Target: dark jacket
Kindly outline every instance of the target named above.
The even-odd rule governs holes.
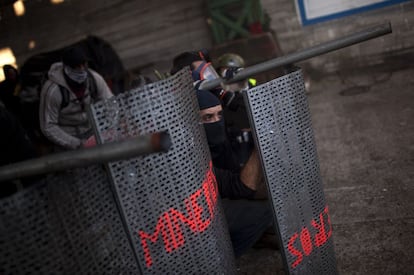
[[[221,198],[238,199],[252,199],[256,192],[252,190],[246,186],[244,184],[240,179],[240,173],[235,173],[229,170],[221,169],[214,166],[214,171],[216,178],[218,186],[219,192]]]
[[[242,164],[240,160],[240,155],[238,151],[238,147],[233,146],[228,141],[218,148],[210,149],[212,160],[213,165],[220,194],[222,198],[237,199],[250,199],[254,197],[255,191],[247,187],[240,179],[240,173],[242,169]]]
[[[35,150],[25,131],[17,118],[0,103],[0,166],[6,165],[36,157]],[[16,187],[12,181],[8,182],[0,182],[0,197],[10,195],[16,191]]]

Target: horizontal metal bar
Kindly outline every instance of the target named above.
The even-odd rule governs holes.
[[[221,78],[203,82],[200,88],[208,90],[219,86],[222,82],[226,84],[239,81],[269,70],[288,65],[336,50],[362,42],[371,39],[393,32],[392,31],[390,22],[384,24],[378,25],[346,36],[311,47],[297,52],[273,59],[248,67],[242,70],[238,73],[230,80],[225,80]]]
[[[109,162],[120,160],[157,152],[166,151],[170,148],[171,144],[170,138],[167,132],[162,132],[140,136],[121,141],[114,142],[98,145],[94,147],[74,150],[57,153],[34,159],[27,160],[19,163],[15,163],[0,167],[0,182],[20,178],[48,173],[75,168],[84,167],[95,164],[99,164]]]

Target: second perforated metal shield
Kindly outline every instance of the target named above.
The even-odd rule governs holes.
[[[261,157],[278,231],[282,242],[282,253],[288,274],[336,274],[336,263],[332,238],[332,228],[323,190],[307,99],[301,69],[290,73],[247,91],[245,98],[248,106],[251,123],[258,147],[261,153]]]
[[[135,258],[118,210],[104,168],[97,166],[91,166],[49,175],[43,180],[9,197],[0,199],[0,274],[140,274],[140,269]]]

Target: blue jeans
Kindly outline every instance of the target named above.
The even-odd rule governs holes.
[[[237,199],[239,200],[222,199],[222,204],[229,230],[234,252],[236,257],[240,256],[256,243],[267,229],[273,225],[273,216],[269,202],[265,200],[253,200]]]

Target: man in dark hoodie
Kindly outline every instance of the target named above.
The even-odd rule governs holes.
[[[10,65],[3,65],[3,69],[5,80],[0,83],[0,99],[9,112],[13,113],[19,120],[21,115],[20,102],[19,98],[16,94],[16,89],[18,85],[18,77],[19,75],[17,69]]]
[[[231,104],[232,94],[225,91],[220,87],[207,91],[201,89],[203,81],[220,77],[209,62],[209,58],[205,51],[180,53],[173,59],[173,67],[170,72],[172,76],[185,67],[190,67],[195,91],[198,99],[200,120],[204,127],[211,155],[213,166],[224,211],[228,225],[230,235],[236,257],[240,256],[248,249],[256,244],[261,238],[273,225],[272,211],[268,200],[254,200],[264,184],[262,170],[258,153],[255,149],[250,148],[245,160],[241,160],[241,156],[230,143],[227,137],[223,113],[223,105]]]
[[[4,105],[0,101],[0,133],[1,131],[0,140],[0,166],[8,165],[13,163],[22,161],[36,157],[37,155],[33,146],[20,122],[15,115],[6,109]],[[17,191],[18,186],[24,186],[35,181],[34,177],[22,180],[17,179],[5,182],[0,182],[0,198],[10,195]]]
[[[238,165],[238,161],[234,157],[228,143],[225,128],[224,119],[222,116],[222,108],[220,100],[209,91],[201,90],[196,91],[200,112],[200,118],[206,131],[207,140],[210,150],[215,174],[226,218],[229,228],[230,235],[236,257],[240,256],[249,248],[253,246],[272,225],[272,212],[268,201],[264,200],[250,200],[255,197],[256,192],[263,183],[263,177],[261,165],[257,151],[253,150],[245,165],[241,169]]]
[[[39,116],[40,118],[40,127],[46,138],[56,145],[56,149],[61,150],[74,149],[87,146],[94,143],[94,136],[88,118],[86,106],[98,100],[112,97],[112,93],[103,78],[96,72],[87,67],[87,59],[84,53],[80,47],[73,47],[68,49],[63,53],[62,62],[52,64],[48,74],[48,79],[42,88],[40,102]]]

